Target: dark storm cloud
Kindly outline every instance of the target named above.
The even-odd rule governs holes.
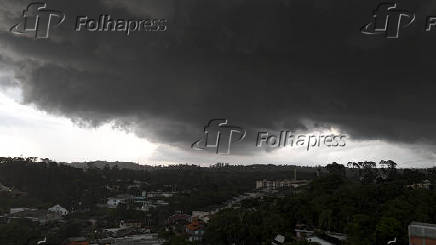
[[[115,120],[121,125],[132,129],[139,135],[155,141],[187,147],[200,135],[203,127],[211,118],[228,118],[231,123],[245,127],[252,132],[259,128],[282,129],[303,129],[307,127],[301,120],[312,120],[316,125],[339,127],[359,139],[373,138],[397,141],[411,141],[422,140],[432,142],[436,139],[435,126],[436,120],[434,102],[434,61],[436,34],[423,32],[425,15],[436,11],[430,1],[415,3],[402,1],[399,6],[417,12],[418,18],[413,28],[404,29],[399,40],[387,40],[380,36],[363,36],[358,30],[371,20],[371,14],[379,1],[283,1],[244,0],[230,1],[205,0],[169,1],[64,1],[48,1],[50,8],[65,11],[68,20],[57,30],[53,30],[51,40],[34,40],[16,37],[7,32],[0,33],[1,52],[15,68],[16,76],[21,83],[25,103],[32,103],[44,110],[68,116],[81,123],[93,125]],[[154,16],[168,19],[168,31],[161,33],[135,33],[129,36],[120,33],[74,32],[75,16],[84,15],[97,18],[101,14],[111,14],[113,18]],[[21,8],[1,12],[6,24],[17,23]],[[5,6],[18,6],[11,1],[3,1]],[[17,18],[10,17],[15,12]]]

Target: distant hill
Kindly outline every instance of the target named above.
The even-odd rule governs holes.
[[[95,161],[91,162],[82,162],[64,163],[64,164],[72,167],[85,169],[90,168],[97,168],[102,169],[106,166],[112,168],[116,166],[120,169],[141,170],[153,170],[153,167],[149,165],[141,165],[137,163],[131,162],[117,162],[98,161]]]

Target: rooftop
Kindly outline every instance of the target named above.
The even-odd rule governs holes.
[[[409,225],[412,226],[423,227],[436,229],[436,224],[423,223],[419,222],[413,222]]]
[[[420,237],[422,237],[436,239],[436,225],[434,224],[424,223],[416,222],[412,222],[409,226],[408,228],[409,232],[409,236]]]

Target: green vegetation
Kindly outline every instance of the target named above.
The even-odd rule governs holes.
[[[294,174],[294,166],[255,165],[249,166],[218,165],[210,168],[202,168],[192,165],[182,165],[131,170],[114,167],[80,169],[46,160],[39,162],[32,158],[0,158],[0,183],[14,190],[0,192],[0,214],[4,214],[14,207],[28,207],[45,209],[57,203],[71,211],[64,224],[51,225],[40,225],[31,222],[19,220],[7,224],[0,222],[0,244],[28,244],[46,237],[50,244],[60,244],[66,237],[79,235],[90,237],[98,235],[95,231],[110,227],[116,227],[121,219],[147,219],[154,231],[163,231],[168,216],[178,211],[189,214],[193,210],[206,210],[210,208],[222,206],[224,202],[240,194],[254,189],[256,180],[267,179],[292,179]],[[436,223],[436,191],[420,184],[427,179],[432,185],[436,183],[436,169],[411,170],[407,169],[396,169],[396,164],[391,161],[381,161],[378,169],[374,162],[349,163],[347,168],[341,164],[333,163],[323,168],[298,168],[298,179],[313,179],[310,185],[299,191],[282,191],[276,194],[270,194],[261,199],[249,199],[242,201],[240,208],[225,209],[213,216],[206,229],[203,244],[270,244],[276,235],[280,234],[286,237],[286,244],[308,244],[303,241],[295,241],[294,227],[298,224],[303,224],[316,231],[319,236],[324,236],[324,230],[348,234],[347,244],[360,245],[384,244],[396,237],[399,244],[407,244],[407,226],[413,221]],[[147,215],[130,204],[122,205],[115,209],[108,209],[98,205],[106,202],[106,198],[119,194],[140,195],[141,190],[150,191],[177,191],[176,196],[166,199],[170,205],[152,209]],[[182,234],[177,235],[160,232],[167,238],[169,244],[190,244]],[[97,221],[92,226],[87,222],[91,218]],[[135,183],[139,188],[128,188]]]
[[[3,236],[0,236],[0,244],[27,244],[27,242],[22,243],[22,239],[42,239],[46,236],[49,244],[60,244],[66,238],[72,236],[95,236],[95,230],[100,231],[104,228],[117,227],[121,219],[131,219],[146,220],[151,225],[154,231],[160,231],[164,227],[168,217],[178,211],[189,214],[193,210],[200,210],[219,205],[235,196],[254,189],[256,180],[266,178],[273,179],[292,178],[294,167],[288,166],[261,165],[249,166],[224,166],[208,168],[202,168],[192,165],[180,165],[168,167],[154,167],[138,168],[134,170],[114,167],[95,168],[90,163],[87,169],[76,168],[45,159],[38,161],[34,158],[0,158],[0,183],[11,188],[13,192],[0,192],[0,215],[8,214],[10,208],[24,207],[31,208],[46,209],[56,204],[68,209],[70,213],[63,224],[54,224],[40,225],[32,222],[21,223],[19,227],[14,223],[0,225]],[[167,199],[170,205],[152,209],[147,215],[143,212],[135,210],[137,205],[122,205],[115,209],[108,209],[101,205],[96,205],[106,203],[106,198],[120,194],[140,195],[142,190],[149,191],[176,191],[176,196]],[[301,168],[299,174],[303,178],[315,177],[314,170],[309,168]],[[172,243],[180,243],[180,237],[172,237]],[[89,225],[88,220],[92,218],[97,221],[95,225]],[[11,242],[20,234],[22,235],[16,243]],[[139,188],[128,188],[131,186],[139,183]]]
[[[314,180],[306,191],[284,197],[272,197],[259,200],[243,202],[241,209],[226,209],[214,216],[206,231],[205,237],[208,244],[271,244],[271,240],[278,234],[285,235],[288,242],[295,239],[293,230],[296,224],[304,224],[316,230],[340,232],[348,234],[348,244],[363,245],[385,244],[390,240],[397,238],[397,244],[408,244],[407,226],[413,221],[436,223],[436,191],[423,188],[411,188],[406,186],[416,183],[420,183],[426,179],[436,183],[436,173],[435,169],[421,170],[396,170],[395,165],[390,162],[388,167],[381,169],[374,169],[375,162],[358,163],[363,167],[349,170],[349,177],[345,177],[345,166],[334,163],[325,167],[331,172]]]
[[[40,228],[36,224],[26,220],[21,220],[19,221],[15,221],[8,224],[0,224],[0,244],[4,245],[29,244],[35,244],[35,241],[38,241],[39,238],[41,238],[41,233]]]

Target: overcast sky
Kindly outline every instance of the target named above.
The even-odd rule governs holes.
[[[430,1],[399,1],[400,8],[415,12],[417,17],[412,26],[401,30],[400,39],[387,39],[382,36],[368,36],[360,33],[360,28],[371,21],[372,12],[380,1],[341,0],[337,1],[255,0],[153,0],[47,1],[49,9],[61,10],[66,16],[65,23],[50,31],[50,39],[36,40],[10,33],[9,28],[21,21],[21,12],[31,1],[1,0],[0,7],[0,155],[49,157],[59,161],[120,160],[152,164],[166,162],[210,164],[219,161],[237,163],[287,163],[307,165],[354,161],[392,159],[404,167],[433,166],[436,159],[436,130],[434,66],[436,32],[424,32],[426,15],[436,15],[436,6]],[[290,130],[306,134],[317,133],[335,133],[347,135],[346,146],[338,148],[320,147],[308,151],[304,148],[260,149],[255,147],[256,133],[261,130],[273,131]],[[202,135],[203,128],[212,118],[227,118],[231,124],[247,129],[247,137],[237,150],[229,155],[217,155],[212,152],[199,152],[191,149],[191,144]],[[112,18],[127,19],[154,17],[167,19],[167,30],[163,32],[135,32],[128,36],[119,32],[74,32],[77,15],[96,19],[102,14],[110,14]]]

